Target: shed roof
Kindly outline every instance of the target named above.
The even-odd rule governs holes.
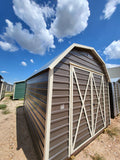
[[[61,54],[50,61],[36,72],[27,79],[30,79],[31,78],[37,74],[47,69],[52,69],[66,56],[72,49],[76,47],[79,48],[84,49],[91,50],[93,54],[96,58],[101,64],[105,71],[106,75],[108,79],[109,82],[110,80],[109,75],[105,64],[101,57],[99,55],[94,48],[88,46],[82,45],[75,43],[74,43],[70,46],[63,52]]]
[[[120,78],[120,65],[119,67],[109,68],[108,69],[108,73],[109,71],[110,78]]]
[[[14,82],[14,84],[19,83],[25,82],[25,80],[21,80],[23,81],[18,81]]]

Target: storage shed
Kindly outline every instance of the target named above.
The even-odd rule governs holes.
[[[6,83],[6,87],[5,91],[8,92],[12,92],[13,90],[13,85],[8,83]]]
[[[20,82],[15,82],[14,84],[14,88],[13,99],[20,99],[24,98],[25,94],[25,90],[26,84],[25,86],[25,81],[18,81]]]
[[[3,97],[4,98],[5,95],[5,91],[6,83],[2,81],[3,78],[0,74],[0,101]]]
[[[4,98],[5,94],[6,82],[0,81],[0,100]]]
[[[120,112],[120,83],[116,82],[112,82],[111,84],[110,82],[110,91],[109,89],[110,93],[110,102],[111,114],[111,118],[115,118]]]
[[[34,144],[37,151],[41,160],[65,160],[73,154],[75,154],[89,143],[99,134],[110,124],[110,116],[109,93],[109,83],[110,79],[104,62],[93,48],[77,44],[73,44],[68,48],[54,60],[45,66],[36,73],[26,80],[25,108],[27,120],[31,133]]]

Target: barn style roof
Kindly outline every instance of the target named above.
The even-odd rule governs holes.
[[[120,78],[120,65],[119,67],[109,68],[108,69],[108,73],[109,71],[110,78]]]
[[[108,81],[110,82],[110,78],[106,67],[105,63],[99,55],[94,48],[88,46],[82,45],[75,43],[74,43],[63,52],[58,56],[53,59],[45,65],[32,75],[27,79],[29,79],[39,73],[47,69],[52,69],[66,56],[72,49],[76,47],[77,48],[86,49],[92,51],[92,53],[101,64],[105,71]]]

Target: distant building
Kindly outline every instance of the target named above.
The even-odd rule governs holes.
[[[3,78],[0,74],[0,83]]]
[[[13,90],[13,85],[6,82],[6,90],[4,91],[8,92],[12,92]]]
[[[118,81],[116,80],[120,79],[120,65],[119,67],[109,68],[108,67],[108,71],[111,81],[113,82]]]
[[[24,99],[25,92],[25,88],[26,86],[25,81],[18,81],[20,82],[15,82],[14,84],[13,95],[13,99]]]
[[[0,74],[0,92],[1,90],[2,80],[3,78]]]
[[[4,98],[5,93],[6,83],[2,81],[3,77],[0,75],[0,101],[3,97]]]

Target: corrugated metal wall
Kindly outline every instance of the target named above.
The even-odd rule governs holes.
[[[13,90],[13,85],[7,83],[6,86],[6,92],[12,92]]]
[[[110,99],[111,113],[111,117],[113,118],[117,116],[120,112],[120,84],[117,82],[112,82],[114,83],[110,83]]]
[[[3,97],[4,99],[5,93],[6,83],[5,82],[1,82],[0,97],[0,101]]]
[[[81,50],[73,49],[70,53],[65,56],[61,61],[54,69],[53,91],[52,102],[51,124],[50,139],[50,152],[49,156],[50,160],[63,160],[68,157],[69,139],[69,97],[70,91],[69,93],[70,81],[70,62],[72,62],[76,64],[81,65],[86,67],[104,74],[104,71],[98,61],[93,56],[90,51]],[[73,133],[77,126],[76,125],[78,121],[78,117],[80,112],[81,107],[81,104],[77,88],[76,87],[75,81],[74,79],[73,95],[74,93],[73,102]],[[79,131],[79,135],[76,143],[76,147],[78,146],[90,137],[87,124],[86,123],[85,116],[83,113],[83,116],[81,120],[81,130]],[[105,99],[106,125],[110,124],[110,115],[109,106],[108,83],[106,77],[104,77]],[[87,80],[88,76],[88,74],[76,69],[76,71],[78,74],[79,84],[83,94],[84,94]],[[90,104],[91,106],[90,99],[90,94],[88,90],[88,95],[86,99],[85,105],[89,107],[87,108],[88,112],[87,113],[89,118],[91,117],[91,113],[89,110]],[[99,122],[97,123],[96,132],[100,130],[103,126],[103,121],[100,119],[101,117],[100,113],[98,113],[99,118]],[[96,78],[98,82],[98,88],[99,86],[99,77],[96,77]],[[101,100],[102,102],[102,97]]]
[[[24,98],[25,93],[25,89],[26,85],[24,80],[23,82],[18,82],[14,84],[14,92],[13,99],[20,99]]]
[[[41,160],[43,159],[44,149],[45,134],[45,130],[46,112],[47,95],[48,81],[48,71],[42,73],[41,74],[34,77],[28,80],[27,79],[26,86],[25,105],[25,111],[27,119],[28,124],[30,129],[31,135],[32,133],[32,138],[36,149],[39,154]]]

